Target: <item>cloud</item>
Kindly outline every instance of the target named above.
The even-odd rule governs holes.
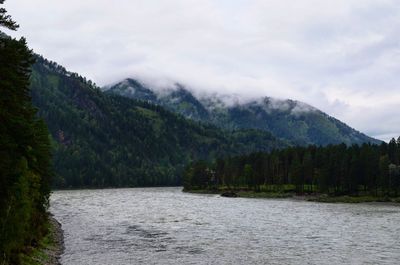
[[[26,36],[31,47],[37,52],[103,85],[129,77],[136,77],[159,86],[168,85],[178,82],[189,86],[197,91],[233,93],[245,96],[267,96],[300,100],[312,105],[366,133],[387,140],[388,135],[400,135],[400,115],[396,114],[400,106],[399,72],[400,68],[400,6],[396,0],[338,0],[334,1],[306,0],[297,1],[287,0],[276,1],[260,0],[205,0],[201,1],[189,0],[95,0],[73,0],[66,2],[48,0],[8,0],[5,6],[22,27],[17,34]]]

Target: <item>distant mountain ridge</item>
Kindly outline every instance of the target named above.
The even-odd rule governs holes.
[[[229,95],[224,97],[217,95],[205,95],[197,97],[182,85],[177,84],[175,88],[154,89],[134,79],[128,78],[116,84],[103,88],[104,93],[115,94],[160,105],[193,120],[209,123],[224,129],[234,130],[239,129],[256,129],[270,132],[276,137],[290,142],[296,145],[307,145],[311,144],[320,145],[337,144],[344,143],[348,145],[367,143],[380,143],[380,141],[372,138],[352,128],[333,117],[305,103],[292,100],[281,100],[267,97],[245,102],[240,102],[240,98],[233,98]]]

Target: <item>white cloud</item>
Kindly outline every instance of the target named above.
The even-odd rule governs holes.
[[[17,34],[26,36],[31,47],[37,52],[103,85],[128,77],[136,77],[161,85],[179,82],[188,85],[197,90],[230,93],[246,96],[269,96],[302,100],[342,120],[367,134],[387,140],[388,135],[400,134],[400,115],[396,114],[400,106],[399,72],[400,68],[400,6],[397,0],[339,0],[331,1],[309,0],[294,1],[290,0],[271,1],[265,0],[167,0],[84,0],[71,0],[67,2],[50,0],[8,0],[5,6],[22,27]]]

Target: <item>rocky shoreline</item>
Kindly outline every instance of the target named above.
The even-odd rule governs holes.
[[[61,265],[60,260],[62,253],[63,255],[64,249],[64,235],[61,224],[53,217],[55,216],[50,215],[49,218],[49,222],[52,229],[50,230],[51,236],[53,240],[54,245],[50,248],[46,248],[44,251],[47,255],[49,257],[48,261],[43,264],[46,265]]]

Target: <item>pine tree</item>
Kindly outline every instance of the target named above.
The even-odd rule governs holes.
[[[313,192],[314,176],[314,172],[312,156],[310,151],[307,151],[304,156],[303,162],[304,174],[304,178],[305,184],[307,184],[309,188],[309,192]]]
[[[8,37],[4,34],[0,34],[0,119],[1,123],[0,130],[0,264],[19,264],[18,253],[25,247],[37,241],[43,234],[44,223],[47,217],[46,208],[50,191],[51,172],[50,167],[50,146],[47,128],[43,121],[36,117],[36,112],[31,103],[29,86],[31,66],[34,61],[32,52],[28,49],[25,39],[16,40]],[[5,8],[0,8],[0,26],[15,31],[19,26],[7,14]],[[0,1],[1,5],[5,1]]]
[[[390,195],[390,190],[391,184],[389,172],[389,166],[390,164],[388,155],[385,155],[380,157],[379,166],[379,184],[381,188],[383,193],[386,195]]]
[[[302,193],[304,189],[304,171],[302,163],[297,153],[295,153],[290,169],[290,173],[292,184],[293,182],[296,186],[296,189],[297,193]]]
[[[399,160],[399,150],[398,145],[395,139],[393,138],[392,138],[389,143],[388,146],[388,153],[390,161],[394,164],[399,165],[400,161]]]
[[[19,26],[15,21],[13,21],[10,15],[7,15],[7,13],[6,9],[2,8],[0,8],[0,26],[4,27],[11,30],[17,30]],[[0,4],[4,4],[5,0],[0,0]]]

